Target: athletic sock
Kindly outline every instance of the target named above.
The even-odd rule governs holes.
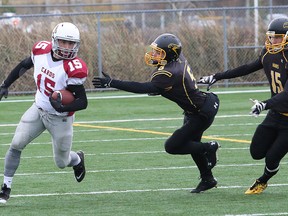
[[[275,174],[276,176],[276,174],[279,170],[279,166],[275,169],[271,170],[266,167],[268,166],[265,166],[264,172],[263,174],[258,180],[263,183],[267,183],[271,177],[272,178]]]
[[[10,177],[4,176],[4,180],[3,183],[7,185],[7,188],[11,188],[13,177]]]

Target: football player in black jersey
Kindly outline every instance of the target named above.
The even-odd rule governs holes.
[[[263,68],[270,85],[271,94],[271,98],[263,101],[253,100],[254,104],[251,109],[251,113],[253,116],[257,116],[264,110],[270,110],[262,123],[257,128],[252,139],[250,147],[250,152],[253,159],[258,160],[265,158],[265,166],[263,175],[256,179],[252,186],[244,194],[257,194],[261,193],[266,189],[268,180],[274,176],[278,172],[281,159],[285,156],[288,151],[288,84],[287,80],[288,70],[288,18],[278,18],[273,20],[272,20],[268,27],[265,44],[258,59],[252,62],[224,72],[202,77],[198,82],[199,83],[208,84],[208,89],[217,81],[223,79],[228,79],[246,75]]]
[[[142,83],[130,81],[124,81],[112,79],[109,75],[103,73],[104,77],[94,77],[93,81],[93,85],[97,88],[111,87],[134,93],[147,93],[150,95],[155,95],[159,94],[179,105],[184,110],[184,121],[183,126],[175,131],[168,139],[165,143],[165,149],[167,153],[185,155],[190,154],[195,162],[200,172],[201,181],[196,188],[191,191],[193,193],[199,193],[217,186],[217,180],[214,178],[211,170],[216,165],[217,159],[217,151],[220,146],[218,142],[214,141],[206,142],[201,142],[201,138],[203,133],[212,123],[219,107],[219,101],[217,96],[212,93],[207,93],[199,91],[196,81],[193,75],[191,67],[181,52],[182,48],[180,40],[173,34],[166,33],[158,36],[150,46],[150,50],[145,55],[145,62],[150,66],[156,67],[151,76],[151,81]]]

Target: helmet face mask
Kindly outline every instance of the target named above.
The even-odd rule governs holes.
[[[165,50],[162,49],[157,47],[157,43],[156,45],[154,42],[149,46],[148,50],[145,55],[145,61],[147,65],[152,66],[164,65],[167,64],[167,61],[165,60],[166,54]]]
[[[56,57],[62,59],[72,59],[76,57],[80,46],[80,33],[78,29],[74,24],[66,22],[64,22],[59,24],[53,29],[52,36],[52,49]],[[63,46],[63,44],[68,44],[68,46]]]
[[[288,48],[288,19],[286,18],[278,18],[273,20],[272,20],[268,27],[268,31],[266,33],[266,39],[265,44],[267,51],[271,54],[276,54]]]
[[[149,47],[149,51],[146,52],[145,57],[145,61],[147,65],[152,66],[163,66],[167,64],[172,61],[176,61],[179,57],[182,49],[182,46],[180,41],[176,36],[171,34],[166,33],[157,37],[152,43]]]

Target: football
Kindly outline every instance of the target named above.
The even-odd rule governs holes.
[[[52,98],[54,99],[57,99],[57,94],[60,93],[62,104],[65,105],[69,104],[75,100],[75,98],[72,92],[69,91],[65,89],[61,90],[54,91],[52,94]]]

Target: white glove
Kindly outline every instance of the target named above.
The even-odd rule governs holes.
[[[217,81],[214,76],[215,76],[214,74],[209,76],[204,76],[200,78],[197,82],[199,84],[208,84],[207,89],[207,91],[209,91],[212,85]]]
[[[265,109],[266,105],[266,103],[256,100],[252,99],[249,99],[255,104],[251,107],[251,111],[250,114],[256,117],[258,117],[261,112]]]

